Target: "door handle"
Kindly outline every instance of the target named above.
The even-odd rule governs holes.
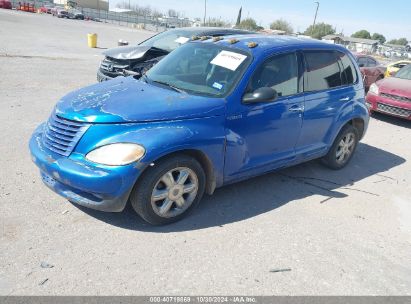
[[[305,106],[301,106],[295,105],[291,107],[290,106],[289,111],[294,112],[303,112],[305,108],[303,107]]]
[[[345,98],[341,98],[340,101],[345,102],[349,101],[352,99],[349,97],[343,97]]]

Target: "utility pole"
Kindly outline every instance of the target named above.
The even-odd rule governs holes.
[[[206,21],[207,9],[207,0],[204,0],[204,27],[206,25]]]
[[[316,10],[313,24],[311,34],[313,33],[316,22],[318,12],[320,4],[320,3],[316,1],[315,4],[316,2],[317,6]]]

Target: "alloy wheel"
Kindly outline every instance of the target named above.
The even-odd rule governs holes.
[[[170,218],[175,217],[185,212],[191,205],[197,196],[198,190],[198,178],[194,171],[186,167],[180,167],[171,170],[164,174],[157,182],[152,192],[151,199],[151,204],[154,211],[158,216],[165,218]]]
[[[336,155],[336,160],[338,164],[343,164],[348,161],[354,150],[355,146],[355,134],[351,132],[345,135],[341,140],[337,148]]]

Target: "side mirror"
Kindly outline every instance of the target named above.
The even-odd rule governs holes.
[[[275,101],[278,97],[278,94],[276,90],[270,87],[261,87],[253,92],[245,94],[243,98],[243,102],[247,104],[248,103],[269,102]]]

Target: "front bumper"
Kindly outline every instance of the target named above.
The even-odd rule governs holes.
[[[367,108],[368,107],[370,111],[374,111],[406,119],[411,120],[411,103],[394,100],[377,95],[370,93],[368,93],[366,97]]]
[[[74,153],[69,157],[64,157],[50,151],[43,146],[42,138],[44,123],[34,133],[31,138],[29,145],[33,162],[39,167],[42,179],[46,186],[61,196],[74,203],[90,208],[102,211],[111,212],[121,212],[125,207],[134,184],[141,172],[133,165],[118,167],[114,167],[104,166],[92,163],[86,160],[82,154]]]

